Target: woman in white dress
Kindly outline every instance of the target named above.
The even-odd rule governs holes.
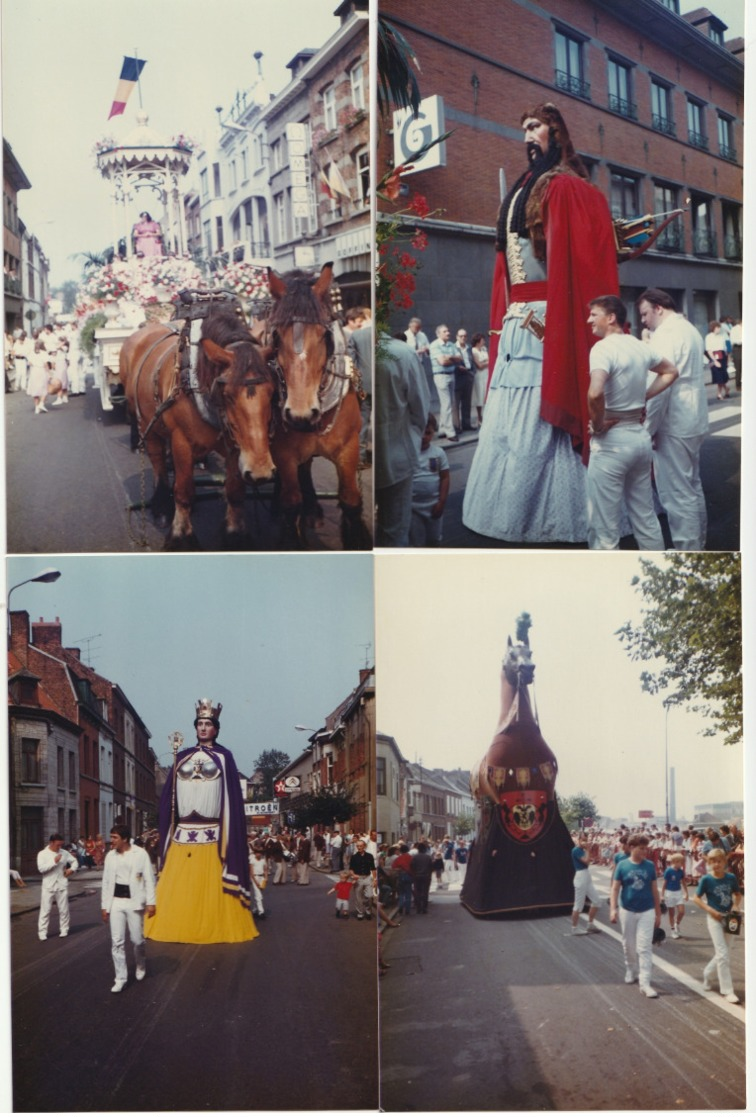
[[[488,380],[489,357],[483,333],[476,333],[472,339],[472,356],[475,368],[475,375],[473,389],[472,406],[477,407],[478,427],[482,424],[483,412],[487,392]]]

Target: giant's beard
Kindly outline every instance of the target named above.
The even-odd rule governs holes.
[[[544,153],[537,143],[527,143],[526,152],[530,165],[527,171],[517,180],[502,204],[497,225],[497,248],[502,251],[506,241],[508,216],[514,196],[519,193],[514,206],[510,228],[524,238],[529,235],[525,219],[525,212],[529,196],[536,182],[543,174],[552,169],[561,162],[562,149],[550,135],[548,149]]]

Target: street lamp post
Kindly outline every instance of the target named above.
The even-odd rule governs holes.
[[[61,572],[54,568],[46,568],[38,574],[21,582],[16,584],[9,589],[6,600],[8,619],[8,639],[10,647],[10,636],[11,632],[10,619],[10,602],[11,596],[14,591],[22,586],[32,582],[51,583],[56,581],[61,577]]]
[[[663,705],[665,709],[665,807],[666,823],[668,827],[670,822],[669,811],[669,773],[668,750],[668,720],[670,707],[679,701],[679,696],[675,695],[671,695],[663,700]]]

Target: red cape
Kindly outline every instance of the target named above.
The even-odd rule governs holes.
[[[570,434],[575,448],[581,450],[584,463],[588,460],[589,447],[587,397],[589,381],[589,352],[596,340],[587,324],[589,300],[602,295],[619,293],[617,257],[611,215],[605,198],[595,186],[572,174],[556,174],[546,190],[543,206],[543,221],[546,235],[548,284],[547,323],[544,344],[540,416],[546,421]],[[510,300],[505,253],[499,252],[496,259],[491,302],[491,328],[498,331]],[[495,333],[490,340],[490,369],[495,366],[499,337]]]

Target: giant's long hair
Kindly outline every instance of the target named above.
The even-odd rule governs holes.
[[[513,213],[511,228],[523,237],[530,236],[539,255],[538,246],[543,237],[540,212],[543,193],[553,174],[561,171],[575,174],[585,179],[589,177],[584,164],[574,148],[567,127],[559,109],[552,102],[544,102],[523,113],[520,124],[533,117],[549,126],[549,144],[547,149],[518,179],[500,206],[496,232],[496,251],[505,251],[507,232],[507,220],[512,201],[519,190]]]

